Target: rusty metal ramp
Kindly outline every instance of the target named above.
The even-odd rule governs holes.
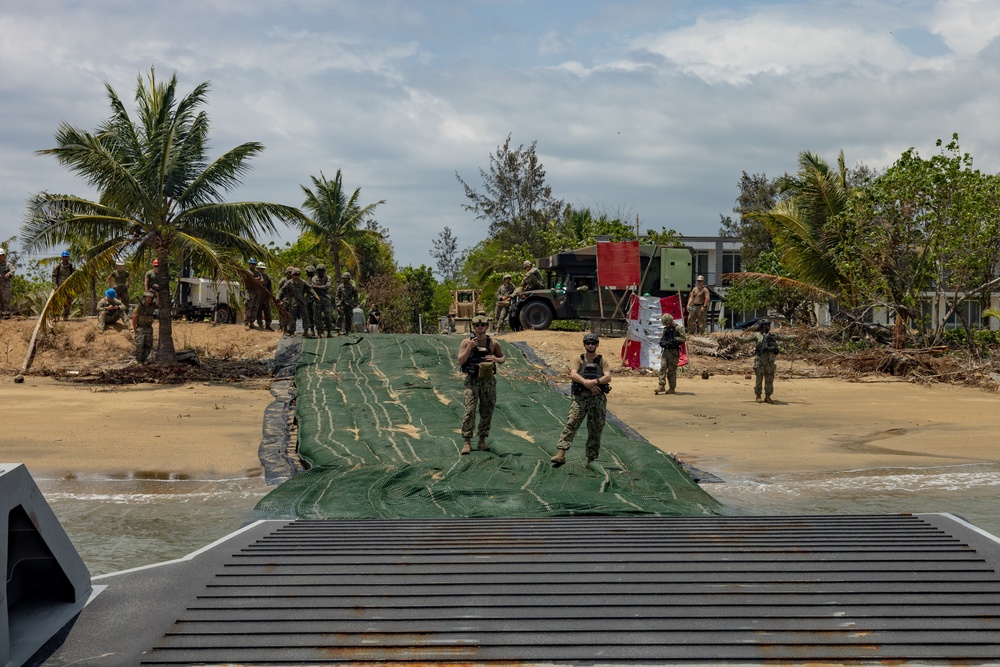
[[[146,583],[140,586],[148,606],[158,607],[163,625],[152,642],[134,655],[117,654],[123,664],[319,665],[376,663],[747,664],[781,663],[984,664],[1000,659],[1000,545],[995,538],[949,515],[748,517],[579,517],[573,518],[267,522],[191,561],[182,578],[162,577],[167,596]],[[108,604],[92,613],[118,616],[119,633],[135,633],[136,617]],[[80,624],[102,634],[104,655],[112,655],[113,630],[88,621],[86,609]],[[66,647],[59,665],[88,657]],[[85,664],[120,664],[96,659]],[[113,591],[115,576],[104,581]]]

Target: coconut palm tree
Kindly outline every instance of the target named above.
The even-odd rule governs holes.
[[[169,304],[169,258],[189,257],[217,277],[242,275],[244,258],[267,255],[254,235],[276,232],[274,221],[299,221],[303,215],[294,207],[262,202],[223,202],[224,193],[237,186],[248,169],[248,161],[264,149],[258,142],[247,142],[210,161],[207,156],[208,116],[200,108],[205,102],[209,84],[202,83],[186,96],[178,98],[176,73],[166,84],[156,78],[152,68],[146,78],[140,73],[135,97],[137,114],[134,120],[116,92],[106,83],[112,114],[93,134],[62,122],[56,133],[56,147],[38,152],[55,158],[99,192],[97,202],[73,195],[41,193],[32,197],[23,235],[27,249],[52,247],[82,238],[93,240],[83,257],[87,261],[57,290],[64,298],[80,292],[93,276],[106,276],[117,258],[130,257],[133,266],[146,265],[153,258],[158,259],[159,304]],[[176,361],[171,325],[171,308],[159,308],[157,363],[168,364]],[[61,300],[55,299],[50,308],[54,313]]]
[[[300,226],[315,238],[315,242],[308,252],[318,250],[327,252],[331,256],[335,280],[340,276],[343,253],[351,266],[358,266],[357,250],[353,241],[363,236],[383,237],[377,232],[363,226],[376,207],[386,202],[382,200],[362,207],[358,203],[361,191],[359,186],[349,198],[343,189],[342,172],[338,169],[332,182],[321,173],[319,178],[311,176],[314,190],[301,185],[306,198],[302,206],[310,215],[302,219]]]

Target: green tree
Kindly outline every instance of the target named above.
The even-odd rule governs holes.
[[[464,209],[489,223],[488,235],[510,245],[526,244],[533,257],[545,255],[548,249],[542,234],[561,216],[564,202],[553,197],[551,187],[545,181],[545,171],[537,155],[537,140],[527,148],[522,145],[511,148],[511,134],[490,158],[489,171],[479,169],[483,185],[483,193],[470,186],[456,171],[456,178],[462,184],[466,197],[473,203],[463,205]]]
[[[779,190],[777,181],[769,178],[763,173],[749,174],[744,170],[738,185],[740,193],[732,211],[739,216],[735,221],[729,216],[720,216],[720,236],[741,239],[743,243],[741,253],[744,266],[753,266],[757,256],[774,248],[772,236],[767,224],[768,214],[777,205]]]
[[[424,330],[436,330],[436,324],[434,314],[434,302],[437,283],[430,268],[424,265],[416,268],[408,266],[403,268],[400,273],[403,281],[415,297],[412,303],[411,324],[413,332],[418,330],[419,320],[422,316],[424,323]]]
[[[381,234],[365,225],[378,205],[385,204],[385,199],[362,207],[359,203],[362,188],[356,188],[350,196],[344,191],[342,173],[338,168],[334,180],[330,181],[321,173],[319,178],[311,177],[314,190],[301,185],[306,198],[302,206],[311,216],[301,220],[302,228],[315,236],[316,243],[309,251],[331,256],[334,276],[339,277],[344,260],[357,271],[360,266],[358,251],[358,239],[377,237],[381,241]]]
[[[450,227],[446,226],[439,234],[438,238],[433,240],[433,249],[429,252],[436,261],[436,268],[444,283],[455,284],[463,259],[458,249],[457,239],[454,235]]]
[[[203,110],[209,86],[204,82],[184,97],[178,97],[176,73],[165,83],[157,79],[152,68],[146,78],[140,73],[135,96],[137,116],[134,121],[117,93],[106,83],[112,115],[93,133],[62,123],[56,132],[56,147],[38,153],[52,156],[100,193],[97,202],[76,196],[43,192],[31,198],[23,235],[27,249],[53,247],[81,237],[98,240],[86,253],[86,263],[58,290],[64,298],[80,293],[93,277],[103,281],[117,257],[133,256],[134,267],[149,254],[159,260],[159,304],[169,304],[169,262],[172,257],[188,257],[222,275],[241,275],[244,258],[265,256],[255,234],[276,232],[275,220],[290,222],[302,216],[296,208],[264,202],[224,202],[223,194],[239,185],[251,159],[264,149],[258,142],[247,142],[210,161],[207,152],[209,118]],[[162,307],[159,313],[157,363],[170,364],[176,361],[171,325],[171,308]],[[58,300],[49,307],[54,313]]]

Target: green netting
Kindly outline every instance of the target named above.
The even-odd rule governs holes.
[[[299,453],[311,469],[286,481],[259,502],[256,508],[271,515],[315,519],[482,517],[525,517],[579,514],[630,515],[697,515],[717,513],[722,508],[677,465],[675,460],[647,442],[631,439],[610,422],[604,431],[600,460],[584,468],[586,425],[578,433],[565,466],[554,469],[549,462],[564,423],[570,399],[551,388],[542,371],[511,346],[504,347],[508,362],[499,368],[497,404],[489,440],[493,452],[460,456],[463,406],[463,378],[456,361],[460,336],[383,335],[305,340],[296,374]]]

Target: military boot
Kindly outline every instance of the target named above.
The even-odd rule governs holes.
[[[766,403],[773,404],[774,402],[770,395],[766,395],[764,399],[762,400]]]
[[[479,451],[492,451],[486,441],[486,436],[480,436],[477,445],[476,449]]]
[[[566,463],[565,454],[565,450],[559,449],[556,455],[552,456],[550,460],[554,467],[558,467]]]
[[[760,394],[756,394],[755,397],[756,402],[759,403],[763,402],[762,398]]]
[[[464,445],[461,451],[461,454],[464,455],[470,454],[472,450],[471,447],[471,443],[469,439],[464,439]]]

